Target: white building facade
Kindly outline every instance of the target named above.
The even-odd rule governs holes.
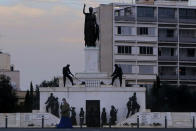
[[[98,22],[100,26],[100,72],[112,72],[115,63],[121,66],[126,77],[126,86],[130,86],[151,87],[157,75],[159,75],[162,83],[173,85],[181,85],[196,86],[196,11],[196,7],[188,5],[188,1],[155,1],[151,0],[151,1],[138,2],[134,4],[124,4],[116,3],[105,5],[100,5],[97,9]]]
[[[11,58],[10,54],[6,53],[4,53],[0,51],[0,75],[5,75],[9,77],[11,81],[11,84],[15,89],[20,90],[20,71],[14,69],[14,65],[11,65]]]

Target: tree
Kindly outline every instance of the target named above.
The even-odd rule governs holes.
[[[34,91],[32,81],[30,84],[30,91],[29,98],[30,96],[29,100],[30,98],[30,104],[29,102],[30,106],[29,104],[31,111],[33,110],[33,106],[34,102],[33,104],[34,98],[34,94],[33,93]]]
[[[56,77],[55,76],[52,80],[48,81],[44,80],[39,86],[40,87],[59,87],[59,79]]]
[[[30,94],[28,89],[27,92],[25,96],[25,102],[24,106],[25,108],[25,112],[31,112],[30,103]]]
[[[10,78],[4,75],[0,75],[0,112],[3,113],[8,113],[15,112],[17,108],[17,102],[18,100],[16,96],[16,90],[12,87],[10,82]]]

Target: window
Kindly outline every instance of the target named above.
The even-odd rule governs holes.
[[[154,8],[150,7],[138,7],[137,9],[137,13],[138,17],[154,17]]]
[[[125,74],[131,74],[132,72],[132,65],[124,64],[120,64],[118,65],[122,68],[122,72]]]
[[[180,73],[180,75],[186,75],[186,68],[184,67],[180,67],[179,71]]]
[[[173,8],[159,8],[159,18],[175,18],[175,9]]]
[[[196,9],[180,9],[179,11],[179,15],[181,19],[196,19]]]
[[[171,48],[171,54],[169,55],[174,56],[174,48]]]
[[[118,46],[118,54],[131,54],[131,46]]]
[[[124,26],[118,26],[117,29],[117,34],[122,35],[132,35],[132,27]]]
[[[126,8],[125,9],[125,16],[131,16],[132,15],[132,11],[130,7]]]
[[[174,30],[170,29],[167,29],[167,37],[174,37]]]
[[[187,49],[187,56],[190,57],[194,57],[195,55],[195,49]]]
[[[148,35],[148,28],[146,27],[139,27],[138,30],[138,34],[141,35]]]
[[[153,67],[153,65],[140,65],[139,68],[139,74],[154,74]]]
[[[153,53],[153,47],[140,47],[140,54],[145,54],[152,55]]]

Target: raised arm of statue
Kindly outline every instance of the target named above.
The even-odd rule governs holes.
[[[86,4],[84,4],[83,10],[83,14],[86,14],[85,11]]]

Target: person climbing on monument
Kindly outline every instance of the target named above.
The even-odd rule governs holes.
[[[70,66],[68,63],[66,67],[63,67],[63,80],[64,86],[65,88],[66,81],[66,77],[71,81],[72,85],[74,85],[72,77],[70,76],[71,74],[74,78],[74,76],[71,72],[69,68]]]
[[[111,74],[112,80],[112,81],[111,85],[113,85],[114,82],[116,78],[119,78],[120,82],[120,86],[122,86],[122,77],[123,73],[121,67],[116,64],[114,65],[115,67],[115,69],[112,75]]]

